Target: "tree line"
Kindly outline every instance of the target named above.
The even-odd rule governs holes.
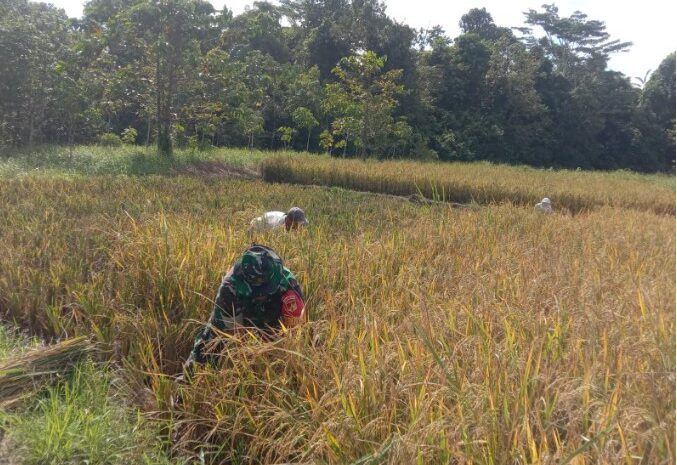
[[[236,17],[226,8],[220,11],[204,0],[91,0],[85,4],[83,18],[69,18],[51,5],[23,0],[3,0],[0,11],[0,146],[31,147],[37,144],[107,143],[156,144],[161,153],[170,155],[174,147],[245,146],[252,148],[305,150],[351,157],[402,157],[450,160],[483,160],[544,166],[596,169],[628,168],[643,171],[666,171],[675,165],[675,53],[665,58],[650,75],[634,79],[606,68],[610,55],[628,50],[632,44],[609,37],[604,24],[579,12],[562,18],[555,4],[524,12],[526,28],[497,27],[487,9],[472,9],[460,18],[461,35],[451,39],[439,26],[418,31],[387,16],[384,4],[377,0],[281,0],[278,5],[260,1]]]

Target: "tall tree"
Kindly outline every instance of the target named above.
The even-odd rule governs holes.
[[[486,93],[483,106],[486,112],[488,120],[492,122],[491,135],[484,144],[487,154],[495,160],[533,164],[539,164],[542,137],[546,127],[548,115],[535,87],[535,81],[539,63],[526,49],[524,45],[507,37],[503,37],[494,44],[486,76]]]
[[[58,105],[54,89],[58,79],[55,66],[61,58],[70,40],[69,29],[70,23],[64,11],[43,3],[35,3],[24,0],[8,0],[0,4],[0,95],[0,131],[5,143],[33,145],[40,139],[48,124],[55,124],[53,111]]]
[[[333,79],[332,70],[342,58],[352,54],[354,50],[354,45],[351,36],[353,18],[349,0],[281,0],[283,11],[293,26],[299,28],[302,35],[297,52],[297,59],[302,60],[306,67],[317,66],[320,72],[322,82]]]
[[[453,45],[444,40],[435,41],[431,51],[425,55],[425,64],[429,69],[427,73],[429,93],[431,100],[431,112],[433,116],[433,130],[431,145],[442,159],[471,160],[482,156],[482,142],[495,131],[483,108],[487,93],[485,78],[489,69],[492,53],[491,44],[474,33],[467,33],[458,37]]]
[[[288,62],[290,53],[282,32],[282,27],[280,23],[282,14],[279,8],[267,2],[256,1],[252,9],[246,11],[229,22],[221,37],[222,47],[233,59],[242,59],[253,50],[269,55],[279,62]]]
[[[153,76],[148,78],[153,79],[155,95],[155,107],[157,127],[157,144],[159,152],[168,155],[172,153],[172,127],[175,101],[179,92],[179,85],[188,70],[194,67],[193,57],[200,55],[199,37],[205,33],[205,28],[210,26],[210,18],[214,12],[213,7],[202,0],[142,0],[126,12],[137,36],[145,38],[147,48],[151,51]]]
[[[327,84],[324,110],[337,116],[332,124],[336,135],[344,138],[341,142],[345,152],[348,143],[352,141],[359,150],[362,156],[381,148],[381,142],[389,136],[394,129],[393,111],[397,104],[396,96],[403,91],[403,86],[397,83],[401,75],[401,69],[382,72],[385,62],[384,58],[377,56],[373,51],[368,51],[363,54],[344,58],[333,71],[339,80],[337,83]]]
[[[640,103],[640,108],[647,124],[645,132],[654,131],[653,141],[649,144],[655,152],[659,154],[661,164],[663,169],[675,168],[675,116],[676,98],[675,94],[676,82],[676,62],[674,51],[666,57],[648,80],[642,92]]]
[[[304,107],[299,107],[293,112],[292,117],[294,121],[297,126],[306,130],[307,132],[307,136],[306,151],[310,150],[309,149],[310,139],[312,128],[316,127],[319,123],[318,122],[311,111]]]
[[[497,40],[503,35],[512,35],[509,29],[497,27],[490,13],[484,8],[472,8],[468,13],[464,14],[459,22],[459,26],[464,33],[474,33],[485,39],[493,42]]]
[[[538,11],[531,9],[525,13],[525,23],[534,26],[539,26],[545,32],[545,36],[540,39],[536,38],[531,28],[518,28],[525,36],[527,43],[533,46],[537,44],[544,48],[553,62],[557,70],[568,77],[577,65],[590,60],[601,60],[605,66],[611,53],[627,51],[632,44],[631,42],[623,42],[618,39],[611,39],[604,22],[596,20],[589,20],[587,15],[579,11],[575,11],[570,17],[563,18],[559,17],[559,9],[553,4],[549,5],[543,5],[543,11]]]

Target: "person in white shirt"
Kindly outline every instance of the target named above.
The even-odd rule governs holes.
[[[307,226],[309,223],[303,210],[297,207],[293,207],[286,213],[279,211],[273,211],[267,212],[263,215],[252,220],[250,224],[250,231],[255,232],[260,232],[274,229],[284,227],[287,231],[296,229],[300,226]]]
[[[549,198],[543,198],[540,202],[535,205],[535,209],[536,211],[541,213],[548,214],[554,213],[554,211],[552,207],[551,202]]]

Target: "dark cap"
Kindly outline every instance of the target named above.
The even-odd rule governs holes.
[[[305,216],[305,214],[303,210],[297,207],[293,207],[287,212],[286,216],[292,221],[299,224],[308,225],[308,221]]]

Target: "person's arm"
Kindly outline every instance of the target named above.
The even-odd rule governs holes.
[[[282,312],[281,316],[282,324],[287,328],[293,328],[301,325],[305,320],[305,304],[303,294],[297,281],[293,278],[289,280],[291,286],[289,290],[282,294],[281,298],[282,302]]]
[[[202,364],[206,362],[214,363],[214,357],[205,353],[208,343],[216,337],[217,331],[222,332],[229,332],[234,330],[238,326],[242,324],[242,315],[240,310],[236,304],[236,299],[234,291],[229,280],[232,270],[230,270],[223,280],[219,288],[215,301],[214,308],[207,323],[204,327],[198,334],[195,339],[194,347],[188,360],[186,365],[191,365],[194,363]]]

